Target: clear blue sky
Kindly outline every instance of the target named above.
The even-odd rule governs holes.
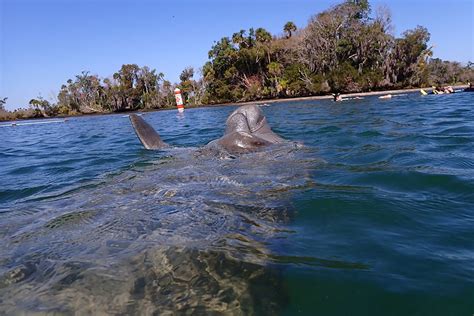
[[[135,63],[141,66],[146,65],[164,73],[168,80],[177,81],[181,70],[188,66],[201,67],[207,59],[207,54],[214,41],[242,29],[263,27],[275,34],[280,34],[285,21],[294,21],[298,27],[305,26],[311,16],[341,1],[315,0],[192,0],[185,1],[105,0],[0,0],[0,97],[8,97],[7,108],[26,107],[30,99],[40,94],[48,100],[57,94],[61,85],[82,71],[87,70],[102,77],[110,76],[125,63]],[[463,62],[474,61],[474,33],[473,29],[474,7],[472,0],[453,0],[449,1],[431,0],[372,0],[372,9],[384,4],[391,9],[396,36],[418,25],[426,26],[431,33],[431,43],[435,45],[435,57]]]

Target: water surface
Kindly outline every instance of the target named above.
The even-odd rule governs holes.
[[[381,101],[375,97],[338,103],[326,101],[279,102],[263,109],[273,130],[292,142],[260,152],[234,157],[201,151],[202,146],[223,134],[225,119],[235,107],[188,109],[182,117],[174,111],[151,112],[144,116],[175,149],[157,152],[143,150],[126,116],[116,115],[72,118],[65,123],[0,127],[0,313],[26,312],[162,314],[168,312],[249,314],[358,315],[471,315],[474,310],[474,94],[460,93],[455,95],[427,96],[412,94]]]

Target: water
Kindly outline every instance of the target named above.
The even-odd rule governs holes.
[[[144,116],[160,133],[165,141],[178,147],[168,151],[156,152],[143,150],[127,118],[120,115],[73,118],[64,123],[0,128],[0,313],[133,313],[137,314],[196,313],[314,315],[471,315],[474,311],[474,94],[461,93],[453,95],[431,96],[406,95],[383,101],[374,97],[337,103],[326,101],[309,101],[281,103],[262,108],[275,131],[293,142],[256,153],[233,158],[206,152],[199,148],[223,134],[225,118],[235,107],[188,109],[182,117],[174,111],[154,112]]]

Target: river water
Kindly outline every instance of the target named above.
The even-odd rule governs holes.
[[[142,116],[174,147],[165,151],[147,151],[142,148],[126,116],[116,115],[71,118],[66,123],[58,123],[0,127],[0,314],[28,313],[89,314],[150,314],[367,315],[471,315],[474,309],[474,93],[460,93],[442,96],[410,94],[383,100],[373,97],[336,103],[327,100],[277,103],[262,108],[273,130],[291,142],[259,152],[235,157],[203,150],[202,146],[223,134],[225,120],[235,106],[189,109],[181,116],[175,111],[150,112]]]

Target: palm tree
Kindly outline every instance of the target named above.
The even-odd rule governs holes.
[[[287,38],[289,38],[293,35],[291,34],[297,30],[297,29],[296,25],[292,22],[290,21],[285,24],[283,29],[286,34],[287,34]]]
[[[240,30],[240,32],[237,32],[232,35],[232,42],[240,47],[241,47],[244,42],[245,30]]]
[[[4,111],[5,110],[4,105],[5,105],[8,98],[6,97],[4,98],[0,98],[0,111]]]

